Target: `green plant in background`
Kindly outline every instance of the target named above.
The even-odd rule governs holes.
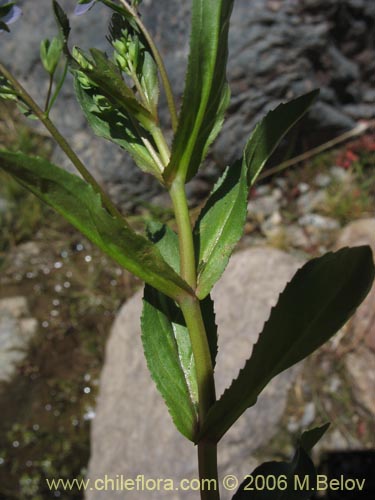
[[[220,397],[216,398],[214,372],[217,349],[217,329],[210,291],[222,274],[241,235],[245,224],[248,192],[282,137],[308,109],[318,94],[316,90],[274,109],[258,124],[247,143],[240,160],[227,168],[217,183],[192,227],[184,185],[194,177],[221,128],[230,96],[226,75],[229,22],[234,0],[192,0],[192,23],[189,59],[181,112],[177,114],[174,96],[160,55],[138,12],[139,1],[79,0],[75,14],[83,14],[100,1],[113,11],[108,40],[112,47],[112,56],[93,48],[89,54],[69,45],[70,23],[60,5],[55,0],[51,3],[61,33],[54,40],[41,42],[41,57],[50,82],[44,108],[40,107],[11,73],[1,64],[1,98],[16,100],[25,113],[40,120],[83,177],[73,175],[44,159],[0,149],[0,167],[62,215],[115,261],[145,282],[142,322],[142,339],[148,367],[178,430],[198,448],[199,478],[212,480],[215,487],[201,490],[201,499],[220,499],[217,466],[217,443],[244,411],[255,404],[258,396],[273,377],[303,359],[325,342],[345,323],[368,293],[375,275],[370,247],[345,248],[310,261],[298,271],[281,295],[262,331],[250,357],[236,378]],[[67,66],[71,71],[77,98],[88,121],[96,134],[116,144],[129,153],[141,169],[157,178],[170,195],[178,232],[156,221],[149,223],[146,235],[136,233],[48,117],[65,79]],[[307,499],[312,495],[309,489],[295,491],[292,477],[314,477],[315,470],[308,453],[326,431],[327,425],[303,433],[292,462],[269,462],[259,466],[250,477],[275,478],[275,485],[269,483],[266,497],[245,480],[233,498]],[[174,137],[169,145],[159,121],[158,105],[160,83],[166,95]],[[4,30],[19,12],[11,2],[0,8],[1,26]],[[66,60],[61,74],[57,76],[60,59]]]

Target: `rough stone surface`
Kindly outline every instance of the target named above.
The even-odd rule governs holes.
[[[375,288],[373,285],[372,289],[366,299],[358,309],[351,321],[349,326],[354,350],[346,357],[346,366],[354,386],[355,396],[359,402],[375,416],[375,375],[374,371],[375,363]],[[349,246],[370,245],[375,255],[375,219],[362,219],[349,224],[342,232],[338,240],[337,247]]]
[[[92,453],[89,469],[89,478],[100,478],[106,474],[112,477],[121,474],[131,478],[143,473],[147,477],[172,478],[176,481],[186,478],[197,478],[196,463],[196,449],[176,431],[163,402],[148,374],[141,346],[139,319],[141,311],[141,292],[126,303],[120,312],[114,325],[107,347],[106,359],[101,380],[97,411],[92,430]],[[297,259],[278,250],[265,248],[243,250],[234,255],[222,279],[213,291],[219,328],[219,350],[216,371],[218,395],[224,390],[250,355],[252,347],[279,294],[301,263]],[[250,472],[254,465],[253,452],[272,437],[272,430],[283,414],[288,390],[299,369],[295,367],[276,378],[262,394],[256,406],[248,410],[222,440],[219,449],[220,473],[242,475]],[[149,499],[175,499],[196,498],[196,492],[185,493],[147,493]],[[123,497],[122,492],[86,492],[87,500],[107,499]],[[126,492],[126,498],[140,498],[139,493]]]
[[[318,143],[354,126],[356,119],[374,117],[373,90],[375,67],[373,32],[375,23],[375,13],[373,2],[348,0],[320,0],[309,2],[300,2],[296,0],[236,0],[232,20],[229,72],[232,94],[232,101],[224,129],[210,155],[209,167],[188,189],[192,197],[199,198],[205,195],[218,171],[237,158],[247,137],[257,121],[271,108],[275,107],[281,100],[291,98],[317,87],[321,87],[321,97],[303,124],[298,126],[294,137],[297,147],[305,147]],[[99,180],[104,182],[112,195],[126,208],[134,207],[140,200],[160,198],[160,188],[153,179],[140,173],[120,149],[94,137],[85,127],[83,116],[74,101],[72,88],[68,83],[52,116]],[[1,58],[24,80],[33,95],[42,97],[46,89],[47,81],[38,62],[39,40],[54,34],[56,30],[50,7],[50,0],[38,0],[38,9],[33,2],[19,1],[24,10],[23,19],[12,26],[12,34],[2,36]],[[190,25],[190,0],[143,0],[143,19],[154,33],[163,55],[177,96],[182,95]],[[94,45],[102,49],[108,47],[105,38],[108,15],[107,9],[98,3],[89,13],[77,19],[71,16],[72,42],[86,48]],[[67,13],[72,13],[76,0],[64,0],[63,5]],[[68,167],[68,162],[56,151],[56,161]],[[165,106],[161,117],[165,120]]]
[[[26,297],[13,297],[0,299],[0,382],[8,382],[16,372],[17,364],[22,361],[27,353],[26,350],[29,342],[37,330],[38,323],[36,319],[30,317],[27,301]]]

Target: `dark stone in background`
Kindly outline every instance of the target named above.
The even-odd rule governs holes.
[[[289,138],[295,145],[295,152],[318,144],[355,126],[357,119],[369,119],[375,117],[375,97],[374,93],[375,73],[375,3],[367,0],[236,0],[231,27],[229,74],[232,92],[232,99],[225,125],[209,156],[208,166],[188,187],[189,194],[194,201],[205,195],[219,171],[239,156],[246,140],[257,121],[281,101],[295,97],[316,87],[321,87],[321,98],[304,121],[296,127]],[[85,126],[82,114],[75,104],[71,87],[67,84],[53,117],[98,178],[121,205],[129,210],[142,200],[161,202],[161,189],[153,179],[140,173],[124,153],[110,144],[95,138]],[[11,35],[2,34],[1,58],[26,82],[34,96],[43,95],[47,83],[38,63],[39,40],[55,32],[49,0],[38,0],[37,4],[23,1],[24,19],[15,25]],[[174,89],[180,101],[183,89],[190,25],[190,0],[144,0],[142,5],[143,19],[154,34],[164,57]],[[72,40],[84,47],[96,46],[103,49],[108,46],[105,40],[108,11],[101,5],[97,5],[83,17],[72,19],[73,34]],[[75,0],[60,1],[67,12],[73,12]],[[67,166],[67,161],[56,151],[56,161]],[[163,109],[162,120],[167,121],[167,111]],[[280,152],[274,161],[284,158]]]

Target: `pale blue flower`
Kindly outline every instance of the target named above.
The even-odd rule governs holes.
[[[10,7],[7,13],[6,14],[2,16],[0,14],[0,22],[3,23],[8,26],[8,25],[13,23],[17,21],[22,14],[22,12],[21,8],[6,0],[0,0],[0,7],[4,7],[8,6]],[[0,32],[4,32],[5,30],[0,28]]]
[[[81,0],[83,1],[79,2],[75,9],[74,14],[74,15],[79,16],[84,14],[89,10],[90,10],[96,1],[97,0]]]

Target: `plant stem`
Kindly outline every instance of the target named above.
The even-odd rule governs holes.
[[[209,410],[216,400],[212,361],[199,300],[197,297],[185,296],[180,300],[179,304],[185,319],[191,341],[195,363],[198,388],[199,404],[199,426],[203,425]],[[177,176],[174,180],[169,191],[172,201],[178,228],[181,276],[192,288],[196,289],[196,265],[192,231],[184,184],[182,180]],[[219,500],[217,464],[217,450],[216,443],[210,443],[203,441],[198,443],[199,474],[202,486],[203,479],[212,481],[216,487],[211,489],[201,489],[201,500]]]
[[[169,163],[170,159],[170,152],[169,148],[162,131],[159,126],[156,126],[150,130],[152,136],[156,144],[162,161],[165,168]]]
[[[57,85],[54,93],[50,101],[48,108],[46,112],[47,116],[48,117],[51,110],[61,90],[65,80],[67,74],[68,68],[68,61],[66,61],[62,75],[60,80]]]
[[[49,83],[48,90],[45,103],[45,113],[48,114],[48,109],[52,91],[53,81],[54,75],[53,73],[49,75]]]
[[[217,464],[217,444],[203,441],[198,443],[198,452],[199,474],[201,482],[201,500],[220,500],[219,486]],[[202,481],[204,479],[209,480],[209,483],[206,482]]]
[[[178,228],[179,243],[181,271],[181,276],[190,286],[194,291],[196,288],[196,275],[195,256],[192,231],[184,184],[184,182],[178,177],[176,177],[173,182],[169,191],[172,201]]]
[[[0,63],[0,71],[4,76],[12,85],[21,99],[31,110],[35,115],[43,124],[68,158],[69,158],[82,176],[93,188],[100,196],[103,204],[112,216],[120,220],[124,225],[128,225],[126,221],[107,195],[72,149],[68,143],[48,117],[13,75]]]

